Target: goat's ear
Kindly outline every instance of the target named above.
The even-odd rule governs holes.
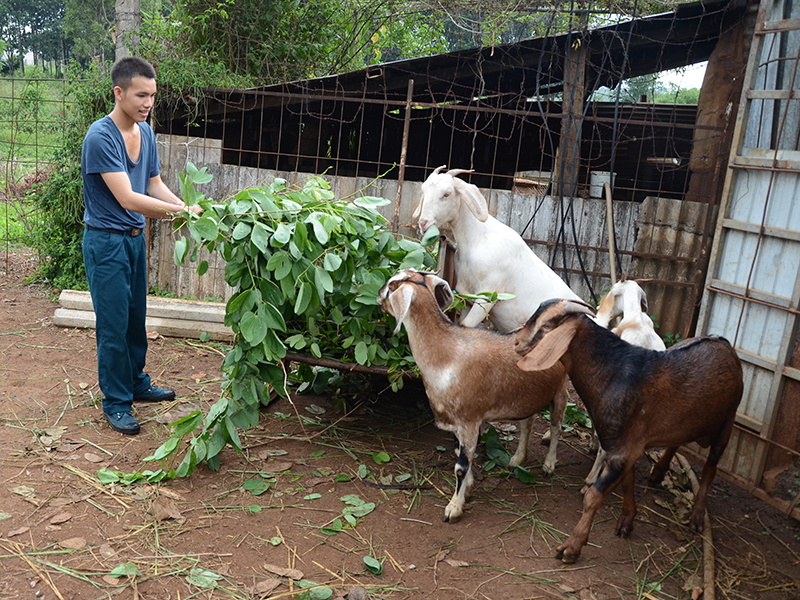
[[[488,217],[488,206],[486,200],[475,185],[468,183],[461,179],[454,177],[454,186],[468,208],[480,222],[485,222]]]
[[[423,203],[424,198],[420,199],[419,203],[415,208],[412,214],[412,219],[417,219],[420,217],[422,209]]]
[[[392,308],[392,314],[395,318],[397,323],[393,334],[397,335],[408,313],[414,293],[410,285],[402,285],[388,296],[388,300]]]
[[[440,310],[445,311],[453,304],[454,298],[451,288],[447,281],[437,276],[431,276],[433,279],[433,292]]]
[[[578,323],[577,319],[571,318],[545,335],[537,345],[516,364],[524,371],[540,371],[549,369],[557,363],[566,352],[575,334]]]

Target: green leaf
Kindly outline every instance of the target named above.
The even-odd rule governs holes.
[[[378,465],[385,463],[390,462],[391,459],[388,453],[382,451],[380,452],[373,453],[372,457],[374,462]]]
[[[354,200],[353,203],[358,206],[365,208],[375,208],[391,204],[390,200],[384,198],[368,196],[364,196]]]
[[[187,237],[182,237],[175,242],[174,251],[174,263],[177,265],[181,265],[184,261],[189,249],[189,241]]]
[[[251,235],[251,240],[261,253],[265,254],[269,254],[269,248],[270,232],[264,224],[258,222],[254,224]]]
[[[189,584],[205,589],[217,588],[217,582],[223,580],[224,577],[211,571],[197,567],[193,567],[186,579]]]
[[[243,315],[240,324],[240,330],[246,341],[253,346],[260,344],[264,339],[268,330],[266,319],[255,313],[248,312]]]
[[[98,470],[97,475],[98,479],[102,484],[106,485],[119,482],[121,478],[121,473],[117,471],[112,471],[104,467]]]
[[[198,184],[203,184],[212,181],[213,175],[207,172],[208,167],[203,167],[199,171],[192,162],[187,162],[186,167],[186,172],[191,181]]]
[[[318,293],[320,297],[324,297],[324,292],[331,293],[334,291],[334,283],[329,273],[325,270],[319,267],[315,267],[315,282],[318,289]],[[322,291],[319,291],[321,287]]]
[[[301,315],[304,314],[310,303],[312,294],[311,287],[305,280],[300,285],[294,308],[295,314]]]
[[[262,494],[269,490],[271,484],[260,476],[254,476],[244,482],[243,487],[244,490],[250,492],[252,495],[257,496]]]
[[[433,225],[428,228],[420,241],[420,245],[424,246],[428,246],[438,241],[440,234],[438,227],[435,225]]]
[[[117,566],[109,572],[109,576],[116,578],[130,578],[135,577],[138,573],[138,569],[135,564],[128,562],[121,564]]]
[[[321,222],[315,217],[310,217],[306,221],[306,223],[311,223],[314,231],[315,236],[321,244],[326,244],[329,239],[329,233]]]
[[[243,221],[239,221],[234,228],[232,234],[232,238],[237,241],[242,240],[246,238],[250,235],[252,227],[247,223]]]
[[[193,223],[192,227],[199,235],[203,240],[216,240],[218,233],[218,225],[213,217],[205,215]]]
[[[273,246],[283,246],[288,243],[292,236],[292,231],[286,224],[282,223],[277,226],[277,227],[272,237],[273,242]]]
[[[286,324],[282,314],[275,306],[268,302],[264,302],[258,310],[259,317],[263,319],[268,328],[278,330],[284,332],[286,331]]]
[[[366,364],[368,359],[367,346],[364,341],[361,341],[356,344],[355,351],[355,357],[357,362],[362,365]]]
[[[205,274],[208,271],[209,265],[208,261],[204,260],[202,260],[198,265],[197,270],[197,274],[201,276]]]
[[[380,575],[382,571],[382,563],[371,556],[365,556],[363,560],[368,570],[374,574]]]
[[[328,271],[332,272],[337,270],[341,266],[342,262],[342,258],[338,255],[329,251],[325,256],[323,263],[324,268]]]

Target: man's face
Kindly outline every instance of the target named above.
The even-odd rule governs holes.
[[[146,121],[153,106],[156,92],[156,81],[142,76],[133,77],[130,84],[125,90],[118,86],[114,88],[117,104],[126,115],[136,122],[142,122]]]

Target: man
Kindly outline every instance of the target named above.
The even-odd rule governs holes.
[[[113,429],[123,434],[136,435],[141,427],[131,413],[133,401],[161,402],[175,399],[173,390],[153,386],[149,376],[144,372],[147,343],[145,323],[147,288],[145,227],[145,216],[164,218],[181,211],[200,212],[199,206],[189,207],[167,188],[161,177],[154,132],[146,122],[153,105],[156,89],[155,70],[149,62],[137,57],[127,57],[115,63],[110,71],[116,103],[111,113],[92,124],[84,140],[82,150],[82,168],[85,208],[84,218],[83,257],[96,317],[96,333],[99,385],[104,395],[103,406],[104,417]]]

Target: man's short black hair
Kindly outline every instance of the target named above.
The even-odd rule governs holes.
[[[126,57],[115,62],[111,70],[111,76],[114,87],[119,87],[124,90],[128,88],[133,78],[139,76],[155,80],[156,76],[155,70],[151,63],[139,57]]]

